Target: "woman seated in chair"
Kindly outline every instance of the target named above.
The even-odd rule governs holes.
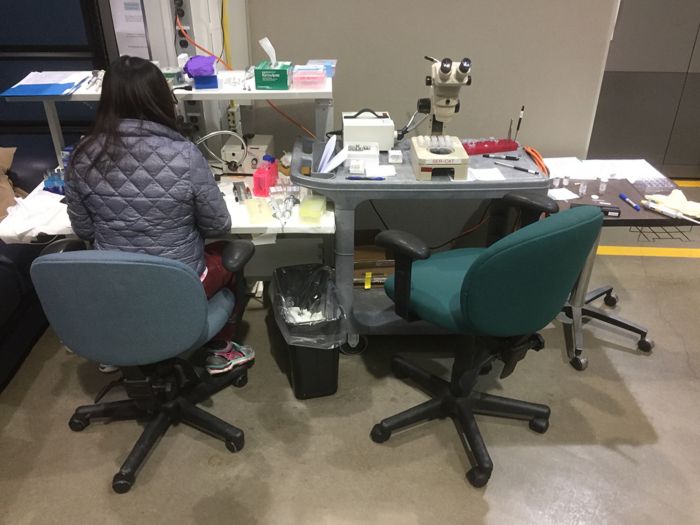
[[[76,147],[66,172],[66,201],[73,230],[80,238],[92,242],[95,249],[137,252],[174,259],[189,265],[200,277],[208,298],[224,287],[234,290],[234,275],[223,267],[221,257],[224,243],[204,244],[204,238],[220,235],[230,230],[231,218],[207,162],[196,146],[177,131],[175,107],[176,101],[162,72],[149,61],[135,57],[121,56],[105,73],[95,123],[90,133]],[[232,342],[234,327],[233,320],[238,312],[234,311],[232,318],[209,346],[207,369],[213,374],[225,372],[254,358],[253,349]]]

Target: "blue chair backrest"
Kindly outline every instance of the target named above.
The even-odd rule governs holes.
[[[604,217],[597,207],[585,206],[558,213],[523,228],[496,242],[483,252],[471,266],[463,282],[461,293],[461,308],[466,331],[479,334],[504,337],[534,333],[554,319],[565,303],[599,234]]]
[[[66,346],[77,354],[93,361],[121,366],[145,365],[168,359],[190,349],[205,336],[207,324],[207,300],[201,283],[195,272],[185,264],[170,259],[135,253],[93,250],[52,254],[37,258],[31,268],[31,275],[40,300],[51,326]]]

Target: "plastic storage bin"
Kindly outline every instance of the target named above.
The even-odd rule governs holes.
[[[325,69],[323,65],[298,65],[294,67],[292,75],[292,85],[296,88],[303,88],[314,89],[324,87],[326,79]]]
[[[339,349],[344,339],[342,328],[343,313],[336,295],[332,269],[318,264],[307,264],[280,268],[274,270],[270,290],[276,323],[289,349],[290,365],[290,380],[295,396],[300,399],[305,399],[332,395],[337,391],[338,381]]]

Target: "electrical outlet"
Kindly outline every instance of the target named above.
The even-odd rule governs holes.
[[[240,124],[241,120],[240,111],[240,107],[237,105],[227,108],[227,121],[228,129],[235,132],[240,133]]]

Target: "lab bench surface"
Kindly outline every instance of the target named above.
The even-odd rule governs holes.
[[[293,183],[310,189],[325,196],[334,202],[336,230],[335,235],[335,256],[337,288],[340,301],[347,315],[346,328],[350,347],[358,343],[360,334],[386,334],[405,333],[407,324],[394,313],[392,302],[382,294],[376,293],[361,297],[358,303],[353,289],[354,271],[354,247],[355,211],[358,205],[367,200],[406,199],[487,199],[500,198],[511,191],[528,192],[539,195],[547,194],[548,180],[540,175],[533,175],[505,168],[498,168],[504,178],[497,180],[476,180],[456,181],[444,178],[428,181],[417,181],[410,160],[408,140],[399,144],[404,159],[401,164],[392,164],[396,169],[396,175],[378,181],[348,180],[349,171],[341,165],[333,174],[315,174],[311,169],[320,157],[323,145],[302,139],[295,143],[292,159],[291,178]],[[470,167],[475,169],[496,168],[494,160],[474,155],[470,160]],[[519,165],[537,169],[533,162],[523,151]],[[417,323],[412,330],[435,333],[435,327],[426,325],[421,328]],[[380,153],[380,164],[387,164],[387,153]],[[302,170],[311,170],[311,175],[302,175]]]

